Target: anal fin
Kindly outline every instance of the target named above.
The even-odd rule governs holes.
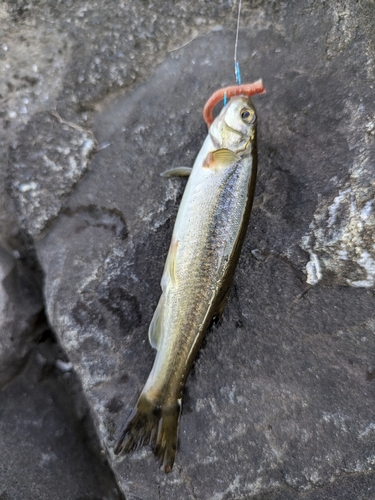
[[[178,246],[178,240],[172,239],[172,240],[166,261],[161,283],[163,292],[160,298],[149,327],[148,336],[149,334],[149,342],[153,348],[158,349],[161,343],[164,328],[163,321],[163,313],[165,298],[165,291],[167,287],[171,285],[174,286],[177,284],[176,257]]]
[[[169,250],[165,266],[164,274],[166,272],[169,278],[173,286],[177,284],[176,257],[178,246],[178,241],[174,239],[172,239]]]
[[[165,297],[163,293],[159,300],[159,302],[156,308],[148,330],[149,341],[151,345],[154,349],[158,350],[161,343],[162,336],[163,332],[163,323],[162,319],[163,315],[163,310]]]

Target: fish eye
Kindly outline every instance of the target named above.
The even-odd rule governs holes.
[[[255,117],[255,114],[253,110],[244,108],[241,112],[241,119],[247,123],[251,123]]]

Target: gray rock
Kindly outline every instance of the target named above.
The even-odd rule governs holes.
[[[2,452],[0,458],[0,498],[4,500],[64,500],[68,499],[81,500],[119,500],[123,498],[117,487],[112,474],[93,434],[87,409],[76,403],[81,398],[79,385],[73,372],[63,372],[54,363],[52,353],[62,358],[64,355],[50,336],[44,334],[44,338],[34,345],[33,352],[23,373],[9,384],[0,394],[0,444]]]
[[[30,347],[30,340],[37,335],[37,323],[43,308],[42,299],[36,278],[21,262],[14,259],[10,254],[0,247],[0,389],[8,383],[22,368],[29,353]]]
[[[49,331],[45,319],[37,274],[26,267],[25,263],[13,257],[0,246],[0,446],[2,451],[0,459],[0,498],[6,500],[26,500],[58,498],[121,500],[122,496],[100,448],[88,411],[79,381],[66,360],[66,356]]]
[[[28,233],[35,236],[41,232],[51,219],[57,216],[65,197],[69,194],[86,169],[90,156],[95,148],[95,142],[91,133],[85,131],[75,124],[64,122],[58,114],[45,112],[35,115],[19,134],[17,143],[12,145],[9,156],[9,162],[13,165],[9,180],[11,191],[17,207],[21,223]],[[26,140],[29,147],[23,147]]]
[[[179,450],[173,472],[167,476],[160,473],[148,448],[116,459],[111,450],[123,422],[131,410],[152,366],[154,355],[147,341],[147,328],[160,293],[159,282],[184,181],[160,179],[159,173],[172,166],[191,165],[206,133],[200,110],[213,89],[232,82],[233,33],[222,31],[206,35],[167,55],[165,51],[222,22],[233,27],[234,16],[219,4],[206,7],[201,25],[193,15],[204,5],[198,1],[172,9],[164,3],[149,9],[127,3],[117,9],[74,5],[48,13],[81,40],[78,27],[84,26],[91,39],[72,49],[72,61],[57,102],[59,112],[66,120],[92,130],[100,148],[88,166],[89,156],[83,155],[84,165],[72,181],[69,163],[58,150],[61,132],[67,148],[71,141],[80,159],[81,135],[37,114],[19,135],[17,148],[10,155],[9,172],[20,221],[35,238],[39,260],[45,274],[45,294],[48,317],[80,377],[104,449],[127,498],[271,499],[332,498],[371,498],[374,484],[374,367],[373,222],[374,171],[372,167],[374,99],[374,7],[351,1],[317,5],[307,0],[302,2],[253,2],[244,8],[238,53],[244,80],[264,79],[267,95],[254,99],[259,115],[259,176],[253,213],[232,292],[222,323],[210,333],[186,385],[179,434]],[[51,137],[46,149],[61,169],[55,178],[45,169],[42,189],[24,201],[16,188],[38,176],[38,164],[31,162],[35,137],[43,154],[45,137]],[[135,15],[122,34],[121,15]],[[134,91],[115,96],[114,89],[135,87]],[[152,73],[158,61],[163,63]]]
[[[15,139],[21,125],[25,125],[36,112],[51,111],[56,105],[56,99],[61,92],[64,73],[69,63],[72,49],[72,38],[67,31],[61,30],[57,23],[45,19],[47,10],[40,5],[38,9],[32,8],[28,1],[10,2],[7,10],[7,3],[3,2],[0,8],[0,40],[0,147],[2,152],[0,156],[0,240],[6,247],[18,223],[11,206],[12,202],[6,190],[6,168],[8,160],[7,147],[10,142]],[[20,245],[18,241],[10,246],[15,248]]]

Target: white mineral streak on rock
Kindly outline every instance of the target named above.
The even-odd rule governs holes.
[[[90,138],[83,143],[81,151],[82,158],[81,165],[82,168],[85,168],[87,159],[95,148],[95,142]]]
[[[32,144],[28,150],[26,158],[19,158],[20,145],[14,149],[11,162],[17,173],[12,183],[12,187],[20,208],[27,230],[34,235],[41,233],[48,221],[57,215],[64,199],[85,171],[90,161],[91,155],[95,149],[95,143],[90,133],[67,125],[61,125],[56,118],[49,114],[39,115],[41,124],[47,123],[48,132],[43,132],[42,124],[40,127],[26,126],[26,135]],[[25,169],[36,161],[39,167],[33,173],[32,182],[25,175]],[[46,151],[39,151],[47,137],[53,130],[56,135],[56,140],[43,147]]]
[[[224,491],[218,492],[213,495],[212,500],[223,500],[229,497],[238,497],[239,492],[247,492],[254,495],[260,492],[264,489],[271,487],[278,487],[281,483],[274,481],[269,481],[269,485],[263,479],[259,477],[253,482],[248,482],[244,476],[236,474],[233,480],[227,487]]]
[[[333,203],[328,208],[329,216],[328,223],[328,227],[332,227],[336,223],[337,213],[341,205],[344,201],[346,196],[350,195],[350,188],[349,188],[342,191],[340,191],[338,196],[335,197]]]
[[[43,154],[41,158],[46,167],[49,171],[56,172],[60,171],[62,169],[61,165],[58,165],[51,159],[45,154]]]
[[[359,438],[363,439],[366,438],[367,440],[371,434],[375,434],[375,423],[369,423],[363,431],[359,433]]]
[[[61,372],[66,373],[72,371],[73,367],[73,364],[70,362],[65,362],[62,360],[58,359],[55,361],[55,365]]]
[[[342,415],[342,414],[338,412],[334,413],[324,412],[323,411],[322,420],[327,423],[331,423],[337,428],[341,430],[342,432],[347,433],[349,432],[348,426],[346,422],[350,422],[350,417],[346,415]]]
[[[370,287],[374,285],[375,281],[375,261],[365,249],[361,254],[357,261],[360,266],[366,271],[367,275],[367,280],[351,281],[352,286],[363,287]]]
[[[375,287],[375,214],[374,205],[375,183],[375,174],[371,150],[374,146],[374,137],[369,133],[372,129],[369,125],[372,121],[358,125],[359,117],[363,117],[361,108],[353,111],[353,120],[362,130],[364,136],[351,145],[357,152],[353,165],[349,171],[349,180],[339,187],[338,193],[332,200],[324,199],[320,202],[310,225],[310,231],[302,240],[301,246],[310,253],[310,260],[306,266],[307,282],[313,285],[319,282],[326,270],[333,272],[340,284],[345,284],[356,287]]]
[[[321,267],[320,262],[318,257],[315,253],[311,253],[310,257],[310,261],[307,263],[306,267],[307,277],[306,282],[309,284],[314,285],[318,283],[321,279],[322,277]]]
[[[149,211],[149,207],[140,206],[137,211],[138,217],[143,221],[148,223],[151,230],[156,231],[165,223],[169,216],[166,210],[167,203],[171,201],[175,203],[177,199],[180,189],[178,182],[174,179],[170,179],[166,186],[165,198],[163,201],[163,203],[155,207],[153,211]]]
[[[31,190],[35,190],[38,186],[34,181],[30,181],[32,182],[20,184],[19,189],[19,191],[23,193]]]
[[[343,0],[335,5],[332,11],[332,27],[328,34],[326,42],[327,42],[327,57],[330,58],[334,57],[334,54],[344,50],[351,44],[356,32],[355,17],[353,14],[353,9],[350,0]]]
[[[7,39],[7,44],[1,45],[2,52],[0,62],[2,78],[0,80],[0,94],[4,96],[3,105],[7,117],[13,121],[15,126],[27,123],[33,114],[37,112],[50,109],[55,106],[55,101],[61,90],[65,74],[65,69],[72,54],[72,41],[67,32],[59,30],[53,24],[49,24],[48,29],[37,24],[30,23],[22,27],[22,37],[15,39],[11,34],[13,24],[6,13],[2,19],[1,12],[2,39]],[[40,99],[43,94],[44,99]]]
[[[2,262],[2,265],[0,265],[0,325],[2,330],[5,330],[6,307],[7,302],[8,298],[6,291],[4,288],[2,283],[6,276],[9,271],[11,265],[10,263],[10,259],[8,259],[7,266],[5,266]]]

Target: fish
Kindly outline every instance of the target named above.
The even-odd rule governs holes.
[[[254,195],[257,171],[257,114],[250,98],[253,94],[265,92],[261,80],[251,84],[229,87],[215,91],[204,107],[203,116],[210,130],[192,167],[180,167],[167,171],[164,176],[189,176],[177,215],[161,281],[162,293],[149,327],[149,340],[152,347],[157,350],[153,366],[135,408],[123,427],[114,450],[115,454],[132,452],[144,445],[150,445],[162,469],[167,473],[172,470],[176,454],[178,435],[178,426],[184,386],[205,334],[212,321],[221,317],[226,303],[248,224]],[[225,95],[230,99],[215,119],[212,115],[213,109]]]

